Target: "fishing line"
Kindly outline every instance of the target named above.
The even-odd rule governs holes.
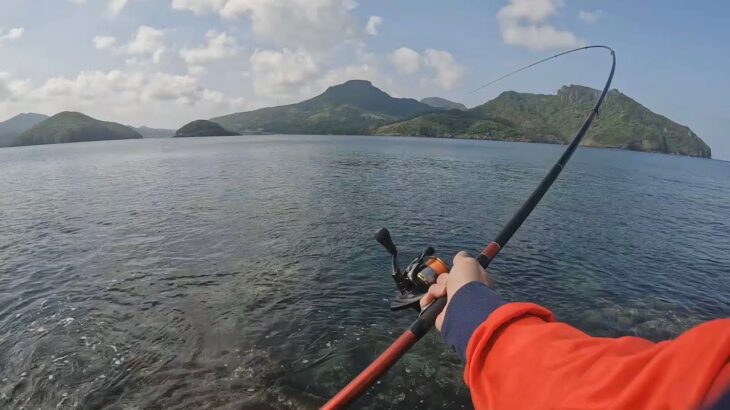
[[[513,75],[552,59],[571,53],[589,49],[600,48],[608,50],[612,58],[610,73],[596,102],[565,151],[532,193],[493,241],[489,243],[477,258],[481,266],[486,268],[507,243],[537,205],[563,169],[593,122],[609,90],[615,71],[616,59],[614,50],[607,46],[594,45],[582,47],[559,53],[520,68],[487,83],[473,90],[471,94]],[[358,398],[432,328],[437,317],[446,305],[447,297],[441,297],[422,309],[418,317],[407,330],[364,370],[321,408],[326,410],[344,408]],[[383,228],[375,234],[375,238],[392,256],[393,278],[399,291],[391,305],[392,310],[414,307],[418,308],[419,301],[431,285],[435,283],[438,275],[449,271],[448,265],[434,255],[435,251],[430,247],[426,248],[405,270],[401,270],[397,261],[397,249],[387,229]]]
[[[499,234],[495,240],[489,243],[477,258],[481,266],[486,268],[492,260],[507,243],[533,210],[556,179],[580,143],[596,116],[609,90],[615,71],[616,59],[614,50],[608,46],[600,45],[582,47],[559,53],[518,69],[475,89],[472,93],[529,68],[558,57],[578,51],[599,48],[610,51],[612,59],[610,72],[598,99],[569,145],[556,163]]]
[[[577,48],[556,54],[538,61],[522,67],[500,77],[480,86],[473,90],[468,93],[473,94],[491,85],[527,69],[552,59],[568,54],[575,52],[593,48],[603,48],[609,50],[613,56],[614,52],[610,47],[601,45],[591,45],[593,46],[588,46]]]

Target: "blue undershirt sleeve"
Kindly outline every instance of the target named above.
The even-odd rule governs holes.
[[[466,351],[469,340],[477,327],[483,323],[493,311],[506,303],[498,294],[483,283],[474,281],[465,285],[454,294],[449,302],[442,328],[442,336],[445,342],[456,352],[463,362],[466,362]]]

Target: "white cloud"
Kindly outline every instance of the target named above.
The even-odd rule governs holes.
[[[104,0],[106,3],[106,12],[109,17],[114,17],[120,12],[124,9],[128,2],[128,0]],[[79,5],[87,4],[89,0],[67,0],[70,2]]]
[[[257,96],[255,100],[257,106],[278,105],[301,101],[319,94],[331,86],[355,79],[367,80],[380,87],[390,87],[393,83],[391,77],[383,75],[380,69],[380,57],[367,53],[358,53],[353,62],[344,66],[325,68],[326,64],[318,64],[314,56],[301,49],[295,50],[285,49],[281,51],[263,50],[257,50],[252,58],[251,71],[245,71],[241,73],[242,77],[249,79]]]
[[[189,66],[187,72],[188,70],[188,74],[194,77],[200,77],[205,74],[208,70],[203,66],[199,66],[195,65],[193,66]]]
[[[21,28],[12,28],[6,33],[0,28],[0,44],[7,41],[7,42],[11,41],[16,40],[22,37],[24,33],[24,28],[20,27]]]
[[[172,8],[178,10],[188,10],[197,14],[214,12],[227,19],[235,19],[245,16],[251,20],[253,32],[260,40],[270,42],[290,48],[323,49],[340,43],[344,40],[355,38],[358,30],[350,11],[358,4],[353,0],[190,0],[172,0]]]
[[[370,16],[366,25],[365,32],[370,35],[375,36],[378,34],[378,28],[382,23],[383,19],[379,16]]]
[[[18,101],[24,97],[31,88],[30,80],[27,79],[23,80],[19,80],[13,79],[7,72],[0,72],[0,103]]]
[[[208,62],[222,59],[233,56],[237,53],[238,46],[234,38],[225,33],[221,33],[211,30],[206,34],[207,44],[203,47],[187,49],[183,49],[179,52],[181,57],[188,65],[200,65]]]
[[[164,41],[164,31],[162,30],[147,26],[140,26],[132,37],[130,41],[124,48],[125,51],[130,54],[143,55],[151,56],[154,62],[159,62],[165,50]]]
[[[228,113],[240,109],[249,108],[241,98],[229,98],[224,93],[201,86],[198,79],[191,76],[132,68],[128,70],[101,71],[97,70],[83,71],[74,76],[55,76],[34,88],[28,80],[14,80],[6,74],[0,73],[0,113],[7,114],[28,111],[53,113],[66,110],[80,111],[97,118],[133,124],[176,126],[196,118],[207,118]]]
[[[109,36],[94,36],[93,40],[95,48],[100,50],[107,49],[115,45],[117,40],[115,37]]]
[[[135,33],[127,47],[128,51],[133,54],[153,54],[162,47],[164,47],[163,37],[164,39],[164,31],[162,30],[147,26],[140,26]]]
[[[548,25],[537,26],[533,25],[524,26],[520,25],[511,25],[502,28],[502,36],[505,43],[511,45],[524,47],[533,51],[543,51],[553,49],[559,49],[577,47],[585,45],[585,41],[576,37],[572,32],[557,30],[555,27]]]
[[[585,41],[579,38],[567,30],[560,30],[549,24],[548,20],[555,15],[559,8],[563,6],[562,0],[510,0],[508,4],[499,11],[497,16],[503,41],[509,45],[522,47],[535,51],[542,51],[551,49],[577,47],[585,45]]]
[[[171,5],[173,10],[187,10],[191,11],[195,14],[201,14],[219,12],[224,7],[228,0],[172,0]]]
[[[591,24],[596,22],[600,19],[602,12],[598,10],[592,12],[590,11],[580,10],[578,14],[578,19],[586,23],[587,23]]]
[[[543,22],[553,15],[562,4],[562,0],[510,0],[508,5],[504,6],[499,12],[497,16],[501,19],[518,20],[524,19],[534,23],[539,23]]]
[[[321,79],[315,92],[320,92],[330,86],[343,83],[349,80],[357,79],[370,81],[376,86],[391,85],[390,79],[384,78],[380,73],[376,66],[366,63],[359,63],[346,66],[342,68],[331,69]]]
[[[310,54],[301,49],[293,51],[285,48],[281,52],[270,50],[256,50],[250,58],[253,88],[256,93],[260,95],[286,96],[303,93],[320,74],[319,68]]]
[[[29,94],[31,98],[37,101],[50,101],[59,100],[63,102],[70,102],[76,105],[90,104],[106,101],[114,101],[130,103],[137,102],[141,103],[150,102],[169,102],[188,105],[194,105],[206,102],[211,95],[217,95],[201,86],[194,77],[183,75],[177,75],[161,72],[153,72],[138,70],[127,71],[119,70],[104,71],[94,70],[90,71],[82,71],[74,77],[59,76],[50,78],[41,86],[33,90]]]
[[[112,16],[116,16],[126,5],[128,1],[129,0],[109,0],[108,7],[107,5],[107,10]]]
[[[449,52],[440,50],[428,49],[424,53],[426,66],[432,68],[435,72],[434,83],[443,89],[447,90],[451,89],[455,86],[462,80],[465,71],[464,67],[457,63]]]
[[[4,101],[12,97],[13,93],[11,91],[9,86],[7,76],[8,78],[8,73],[0,72],[0,101]]]
[[[456,62],[452,54],[444,50],[427,49],[422,54],[412,49],[405,47],[401,47],[390,54],[390,60],[401,74],[411,75],[417,73],[423,66],[434,75],[423,80],[426,82],[434,84],[446,90],[451,89],[459,83],[463,78],[465,71],[464,67]]]
[[[399,72],[405,74],[412,74],[419,70],[421,66],[421,57],[419,53],[407,47],[401,47],[392,52],[390,56],[391,61]]]

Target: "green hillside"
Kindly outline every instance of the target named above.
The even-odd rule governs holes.
[[[387,123],[412,117],[436,109],[413,99],[394,98],[372,85],[369,81],[352,80],[343,84],[330,87],[321,95],[299,103],[228,115],[211,119],[227,129],[241,133],[332,134],[370,134],[377,128]]]
[[[124,125],[111,122],[100,121],[80,113],[74,112],[62,112],[47,119],[19,135],[12,145],[17,146],[76,142],[110,140],[129,139],[136,139],[143,138],[140,134]]]
[[[400,135],[471,138],[495,140],[566,143],[573,137],[598,97],[600,91],[582,86],[573,85],[562,87],[556,95],[529,94],[509,91],[482,105],[463,112],[453,111],[431,113],[411,119],[382,126],[375,133],[382,135]],[[709,158],[711,154],[710,147],[688,128],[653,112],[617,90],[611,90],[607,96],[599,116],[583,141],[583,145],[685,155]]]
[[[0,123],[0,147],[4,147],[11,146],[20,134],[38,124],[48,118],[46,115],[34,113],[22,113]]]
[[[208,120],[197,120],[189,123],[180,128],[175,134],[174,137],[180,138],[181,137],[195,137],[218,136],[224,136],[239,135],[239,134],[229,131],[219,124]]]
[[[448,110],[452,109],[461,110],[467,110],[467,107],[463,104],[451,101],[443,98],[437,97],[429,97],[421,99],[422,104],[423,103],[436,108],[444,109]]]

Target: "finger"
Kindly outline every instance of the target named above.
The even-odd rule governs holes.
[[[449,275],[448,273],[442,273],[437,276],[437,284],[444,284],[447,282]]]
[[[447,292],[446,289],[446,284],[434,284],[429,287],[428,292],[432,297],[437,298],[444,296],[446,296]]]
[[[465,259],[470,257],[467,251],[463,250],[461,251],[460,251],[454,256],[453,261],[453,265],[455,265],[460,262],[461,262]]]
[[[435,284],[430,286],[428,292],[420,299],[419,304],[422,308],[426,307],[436,299],[442,296],[446,295],[446,288],[445,284]]]
[[[427,293],[420,299],[419,304],[421,308],[422,309],[429,305],[430,304],[435,300],[435,297],[429,293]]]
[[[438,331],[441,332],[442,327],[445,317],[445,309],[443,312],[438,315],[435,321],[435,326]]]

